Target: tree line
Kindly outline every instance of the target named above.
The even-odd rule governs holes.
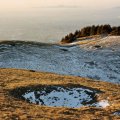
[[[80,30],[76,30],[75,33],[71,33],[67,35],[63,38],[62,38],[61,42],[66,43],[70,43],[76,40],[77,40],[77,38],[90,36],[97,35],[120,35],[120,26],[116,27],[117,26],[112,27],[108,24],[104,24],[106,25],[99,25],[95,26],[95,25],[85,27]]]

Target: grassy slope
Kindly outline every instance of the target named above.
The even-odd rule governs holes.
[[[37,72],[24,70],[8,69],[0,69],[0,120],[19,120],[17,119],[26,120],[53,120],[104,120],[120,120],[120,116],[115,116],[111,114],[113,112],[117,110],[120,110],[120,85],[117,85],[105,82],[95,81],[89,79],[77,77],[59,75],[50,73]],[[77,109],[52,107],[40,106],[33,104],[31,104],[13,97],[8,92],[12,90],[19,87],[22,87],[34,85],[34,86],[41,85],[64,85],[62,86],[69,85],[77,85],[75,84],[80,85],[87,87],[91,87],[91,88],[100,90],[104,92],[98,99],[108,99],[110,102],[111,106],[108,107],[104,109],[97,108],[91,107],[84,107]]]
[[[111,47],[117,47],[115,46],[119,47],[120,45],[120,36],[107,36],[103,37],[97,36],[88,36],[90,37],[80,38],[77,40],[79,42],[77,43],[81,45],[81,48],[89,48],[90,46],[94,47],[95,45],[99,45],[103,48],[109,47],[113,48]]]

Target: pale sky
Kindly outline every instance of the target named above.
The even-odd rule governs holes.
[[[120,5],[120,0],[0,0],[0,9],[19,9],[31,7],[43,7],[58,6],[79,6],[83,8],[91,8],[95,9],[98,8],[96,9],[110,8],[119,7]]]

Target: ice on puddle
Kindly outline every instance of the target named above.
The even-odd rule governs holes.
[[[41,91],[37,91],[26,93],[23,95],[22,96],[27,100],[32,103],[36,103],[40,105],[52,106],[63,107],[67,107],[78,108],[82,106],[87,105],[94,99],[91,97],[95,95],[95,92],[87,89],[79,88],[69,88],[65,89],[61,87],[56,87],[55,91],[54,88],[51,92],[45,91],[47,90]]]
[[[109,100],[102,100],[98,102],[97,103],[94,97],[98,94],[96,92],[89,89],[83,88],[67,88],[59,87],[55,87],[53,88],[51,89],[53,90],[49,90],[49,88],[44,88],[44,90],[40,91],[34,91],[28,92],[21,96],[23,96],[27,101],[28,99],[30,103],[33,103],[41,105],[51,106],[58,107],[65,107],[78,108],[84,106],[84,105],[89,106],[99,107],[104,108],[110,105],[108,101]]]

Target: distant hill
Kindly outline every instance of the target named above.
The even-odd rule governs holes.
[[[71,33],[62,38],[61,43],[70,43],[75,41],[79,38],[84,37],[98,35],[106,35],[104,36],[110,35],[114,35],[119,36],[120,34],[120,26],[115,26],[111,27],[111,25],[107,24],[103,25],[99,25],[95,26],[96,25],[88,26],[87,26],[81,29],[82,30],[77,30],[73,33]]]

